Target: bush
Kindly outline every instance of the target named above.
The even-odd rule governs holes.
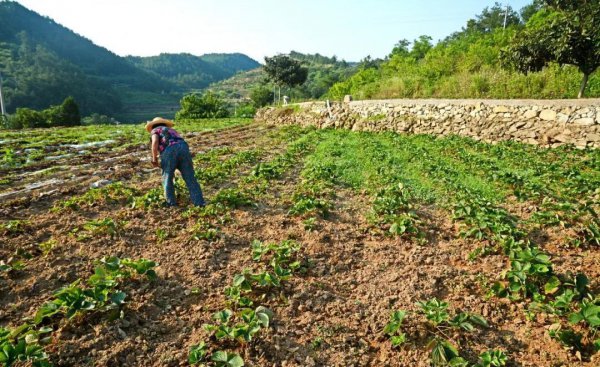
[[[82,119],[82,124],[85,125],[110,125],[119,124],[119,123],[115,118],[104,115],[100,115],[100,114],[95,113],[90,116],[86,117]]]
[[[254,107],[258,109],[268,105],[274,100],[273,91],[269,88],[265,86],[261,86],[252,90],[250,96]]]
[[[249,104],[245,104],[238,106],[235,112],[235,117],[244,118],[253,118],[256,113],[256,109],[253,105]]]
[[[47,110],[39,111],[27,108],[17,108],[16,113],[3,121],[2,125],[6,128],[14,129],[33,128],[44,128],[56,126],[77,126],[81,124],[81,118],[79,114],[79,108],[72,97],[67,97],[61,106],[50,106]]]
[[[16,113],[10,117],[11,124],[11,128],[18,129],[28,128],[32,128],[49,127],[44,112],[34,110],[27,108],[17,108]]]
[[[176,114],[176,119],[194,119],[217,118],[221,118],[228,117],[229,115],[226,102],[217,95],[209,91],[202,95],[198,94],[191,94],[184,96],[180,102],[181,108]]]

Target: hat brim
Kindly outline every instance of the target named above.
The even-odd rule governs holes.
[[[162,124],[166,125],[168,127],[172,127],[174,126],[174,122],[165,119],[162,119],[158,120],[148,121],[145,126],[146,130],[149,132],[151,132],[155,125]]]

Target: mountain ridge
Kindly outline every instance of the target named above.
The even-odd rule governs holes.
[[[191,90],[202,89],[212,83],[240,71],[230,66],[238,56],[241,69],[255,61],[243,54],[207,54],[206,58],[212,62],[187,54],[173,54],[192,56],[201,60],[205,68],[195,72],[191,72],[178,79],[167,78],[160,73],[137,66],[126,57],[122,57],[65,27],[50,18],[39,14],[14,1],[0,1],[0,71],[4,80],[3,90],[8,113],[13,113],[19,107],[42,109],[61,103],[66,97],[72,95],[78,103],[83,114],[100,113],[117,117],[122,120],[132,121],[148,118],[158,114],[172,117],[182,95]],[[223,60],[224,65],[218,65],[214,55]]]

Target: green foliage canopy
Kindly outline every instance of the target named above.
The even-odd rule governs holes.
[[[79,108],[73,97],[68,96],[61,105],[55,106],[51,106],[45,110],[39,111],[27,108],[17,108],[16,113],[8,118],[4,120],[4,127],[14,129],[47,127],[66,126],[77,126],[81,125],[81,117],[79,113]]]
[[[229,117],[229,113],[225,101],[215,93],[209,91],[203,94],[189,94],[183,97],[180,102],[181,108],[176,114],[176,119],[196,119],[219,118]]]
[[[506,63],[525,73],[540,70],[551,62],[574,65],[584,74],[578,95],[579,99],[583,96],[589,77],[600,65],[600,3],[596,0],[544,0],[542,10],[530,18],[523,30],[519,32],[509,47],[504,50],[503,57]]]
[[[302,66],[300,62],[286,55],[278,55],[271,57],[265,57],[265,64],[264,69],[268,76],[268,78],[276,84],[280,86],[294,87],[302,84],[306,81],[308,74],[308,69]]]

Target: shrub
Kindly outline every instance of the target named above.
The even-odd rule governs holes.
[[[228,117],[229,113],[227,109],[227,104],[222,98],[209,91],[204,94],[191,94],[184,96],[180,102],[181,108],[176,115],[176,119],[194,119],[217,118],[221,118]]]

